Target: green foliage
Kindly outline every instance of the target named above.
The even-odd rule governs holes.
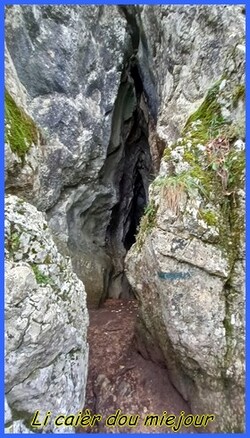
[[[185,171],[177,175],[172,175],[165,177],[158,178],[153,182],[153,186],[158,187],[169,188],[173,188],[177,190],[184,190],[190,196],[196,196],[198,190],[205,198],[209,199],[209,195],[211,191],[213,183],[212,179],[210,175],[207,171],[203,170],[202,167],[197,164],[193,163],[193,166],[187,171]]]
[[[153,202],[150,203],[145,207],[144,214],[146,216],[149,218],[150,222],[154,219],[156,211],[155,206]]]
[[[220,134],[220,130],[226,123],[224,119],[221,114],[220,104],[218,103],[217,98],[219,92],[219,88],[222,80],[221,78],[208,92],[204,100],[198,109],[191,115],[187,121],[183,131],[184,136],[191,128],[193,139],[197,141],[203,143],[208,141],[209,139],[214,138]],[[200,123],[193,129],[192,127],[193,123],[199,121]]]
[[[171,158],[171,148],[167,147],[164,149],[163,156],[165,161],[169,161]]]
[[[228,142],[228,150],[222,153],[219,148],[212,154],[207,159],[208,162],[207,169],[214,172],[214,177],[221,181],[222,189],[222,195],[227,196],[234,192],[240,188],[243,188],[244,173],[245,165],[245,155],[244,151],[237,151],[230,147]],[[218,139],[214,139],[213,144],[217,147],[219,143]]]
[[[24,161],[24,158],[32,143],[37,144],[38,140],[39,133],[38,129],[33,121],[22,109],[18,107],[11,95],[5,90],[5,135],[6,141],[10,146],[12,151],[15,153]]]
[[[162,180],[156,179],[155,185],[161,185],[182,184],[185,190],[191,194],[194,188],[198,188],[202,195],[209,200],[215,198],[221,200],[242,186],[245,164],[245,157],[244,152],[235,151],[232,147],[232,143],[237,139],[244,138],[244,126],[229,124],[223,119],[218,98],[220,85],[223,79],[223,76],[208,92],[204,100],[200,106],[189,118],[182,132],[182,138],[178,140],[176,144],[165,150],[164,156],[166,160],[171,162],[171,151],[177,147],[183,148],[183,160],[191,166],[190,170],[177,176],[173,175]],[[231,100],[242,97],[245,89],[244,85],[239,84],[236,88]],[[205,149],[202,153],[197,146],[201,144]]]
[[[244,100],[245,98],[245,84],[238,84],[235,88],[235,89],[232,96],[233,106],[235,107],[240,99]]]
[[[225,161],[224,166],[228,173],[228,187],[229,191],[233,191],[240,188],[243,188],[244,184],[245,159],[245,151],[237,152],[233,150],[232,150],[226,158]]]
[[[165,177],[160,177],[156,179],[153,183],[153,186],[158,187],[163,187],[182,188],[182,187],[186,190],[191,194],[193,193],[195,189],[199,188],[199,182],[194,178],[192,170],[188,171],[185,171],[177,175],[172,175]]]
[[[232,123],[231,125],[225,125],[221,130],[221,135],[226,137],[230,142],[234,141],[238,139],[245,139],[245,126],[244,121],[239,122],[238,120],[237,124]]]
[[[244,127],[244,120],[238,120],[234,123],[227,122],[222,116],[220,100],[226,99],[233,112],[234,102],[244,98],[245,88],[242,84],[238,85],[231,94],[224,86],[220,91],[220,86],[223,76],[208,92],[200,107],[190,116],[177,142],[168,146],[164,152],[164,158],[168,165],[168,175],[164,177],[157,177],[152,186],[161,188],[161,197],[164,198],[166,207],[172,209],[176,215],[179,215],[183,190],[189,196],[197,197],[197,190],[203,199],[198,215],[209,226],[216,226],[219,233],[217,243],[228,259],[230,266],[234,264],[239,248],[239,242],[244,232],[244,219],[239,197],[239,190],[244,188],[245,152],[234,149],[234,141],[245,138]],[[142,245],[148,230],[153,229],[146,215],[140,225],[139,246]],[[189,169],[177,174],[175,170],[175,161],[189,164]],[[188,167],[184,165],[183,170]]]
[[[41,285],[54,285],[54,284],[53,280],[46,275],[42,273],[39,269],[37,265],[34,264],[31,266],[33,271],[34,272],[37,283]]]
[[[6,242],[6,247],[11,257],[15,256],[14,255],[18,250],[20,246],[20,235],[15,229],[13,224],[11,224],[10,229],[10,235],[8,238]]]
[[[140,222],[139,229],[136,240],[136,249],[140,251],[144,242],[146,237],[153,228],[155,227],[156,223],[156,217],[157,209],[154,202],[151,202],[146,206],[144,214],[141,219]]]
[[[207,224],[207,225],[212,226],[217,226],[218,224],[218,218],[214,212],[207,210],[200,209],[199,212],[199,214],[200,218],[204,220]]]

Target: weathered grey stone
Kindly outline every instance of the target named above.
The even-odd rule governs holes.
[[[143,79],[145,72],[145,63],[150,64],[150,76],[153,77],[160,97],[157,112],[157,132],[168,142],[176,141],[187,118],[200,104],[206,91],[223,74],[227,58],[235,49],[244,53],[244,29],[245,21],[244,10],[237,6],[207,6],[203,5],[186,7],[186,6],[162,5],[156,8],[152,6],[141,6],[140,22],[144,32],[144,40],[141,40],[138,53],[139,62]],[[149,86],[148,95],[152,94],[152,87],[147,80],[144,87]],[[235,61],[231,56],[231,71],[235,70]],[[241,75],[242,71],[236,69],[235,74]],[[145,51],[148,61],[146,60]]]
[[[171,6],[158,9],[144,7],[142,13],[142,24],[146,35],[160,97],[156,129],[159,137],[166,143],[165,155],[161,162],[159,175],[149,189],[150,197],[150,208],[142,220],[137,242],[126,256],[127,276],[140,303],[140,322],[137,335],[144,338],[149,357],[159,358],[159,348],[174,384],[190,403],[193,413],[212,412],[218,417],[209,430],[240,432],[244,430],[244,255],[244,126],[244,18],[240,8],[193,7],[189,9]],[[214,90],[214,101],[226,127],[207,138],[201,135],[205,115],[191,119],[187,119],[203,102],[200,98],[205,90]],[[217,186],[207,183],[209,156],[208,147],[214,148],[217,141],[230,149],[220,156],[222,160],[230,155],[232,166],[226,161],[226,172],[219,175],[221,168],[214,165],[214,181],[221,179]],[[231,27],[226,26],[226,20],[233,21]],[[231,208],[223,209],[230,201]],[[211,117],[207,106],[207,117]],[[216,155],[212,158],[218,164]]]
[[[130,290],[124,270],[124,258],[133,241],[139,219],[148,200],[148,188],[160,165],[159,175],[149,189],[150,201],[137,241],[127,259],[128,275],[141,307],[139,333],[146,340],[151,356],[160,352],[177,388],[190,403],[194,412],[213,412],[222,419],[210,430],[242,432],[244,419],[244,281],[244,235],[242,222],[244,207],[244,174],[234,166],[231,176],[226,172],[216,175],[219,190],[210,190],[210,181],[206,186],[207,144],[219,135],[230,139],[230,147],[236,151],[232,159],[242,165],[244,145],[244,60],[244,8],[240,6],[176,6],[172,5],[148,6],[14,6],[6,9],[6,86],[19,106],[31,116],[44,137],[44,144],[30,148],[23,164],[6,145],[8,192],[20,195],[47,213],[49,225],[63,254],[71,257],[74,270],[85,284],[90,304],[97,306],[107,295],[114,297],[128,296]],[[18,296],[25,298],[24,283],[28,284],[30,292],[38,294],[41,287],[33,284],[31,274],[23,263],[23,254],[29,254],[29,264],[38,263],[45,275],[49,275],[57,285],[58,271],[55,263],[49,270],[44,260],[46,254],[39,244],[21,236],[22,251],[15,249],[16,269],[23,268],[26,280],[20,283]],[[191,123],[189,119],[200,106],[209,90],[216,98],[220,111],[207,127],[204,118]],[[178,191],[165,185],[164,181],[174,175],[181,181]],[[184,277],[165,280],[157,272],[183,273]],[[195,138],[204,122],[209,138]],[[237,185],[230,194],[228,177],[236,177]],[[33,324],[29,331],[30,339],[37,337],[37,326]],[[22,390],[18,382],[15,396],[19,407]],[[19,343],[18,333],[23,330],[17,319],[17,328],[13,343]],[[52,285],[48,284],[42,288],[54,298]],[[219,129],[222,117],[225,131]],[[164,149],[165,158],[159,162]],[[11,282],[18,274],[12,273]],[[190,175],[184,182],[183,175]]]
[[[5,429],[5,433],[11,433],[11,434],[15,433],[19,434],[21,433],[25,433],[32,434],[33,432],[25,426],[22,420],[17,420],[12,423],[12,425],[6,428]]]
[[[28,101],[27,107],[35,122],[42,128],[46,141],[38,167],[31,170],[29,189],[22,195],[40,209],[48,211],[49,223],[61,248],[68,254],[67,246],[70,247],[74,268],[86,285],[89,301],[96,304],[107,295],[107,284],[114,289],[113,295],[120,296],[127,280],[123,276],[124,242],[131,223],[129,210],[134,196],[135,176],[122,193],[119,188],[124,178],[128,181],[135,165],[143,181],[144,205],[147,200],[148,184],[153,172],[147,147],[141,141],[141,147],[146,153],[145,158],[139,147],[131,149],[131,156],[124,170],[123,160],[128,147],[125,143],[133,124],[132,114],[136,107],[135,77],[131,65],[136,62],[144,89],[137,102],[144,117],[144,124],[149,124],[149,143],[155,171],[164,142],[176,140],[186,118],[200,102],[209,86],[221,75],[228,54],[235,46],[243,54],[242,33],[244,18],[239,7],[217,7],[147,6],[112,7],[83,6],[16,6],[8,8],[6,16],[6,35],[8,67],[6,74],[7,86],[14,98],[19,87],[26,97],[17,103],[23,105]],[[18,177],[12,178],[9,191],[18,194],[30,167],[28,154],[26,167],[21,171],[15,167]],[[122,218],[117,224],[117,236],[111,244],[107,242],[112,211]],[[217,231],[209,229],[207,239],[213,240]],[[198,236],[204,232],[200,221]],[[98,261],[91,255],[97,251],[99,255]],[[31,191],[32,177],[34,174],[34,189]],[[17,85],[11,86],[13,76]],[[58,224],[63,226],[58,234]],[[228,68],[234,70],[234,62]],[[92,281],[95,277],[98,287]]]
[[[5,84],[6,88],[11,94],[19,106],[23,108],[27,111],[27,93],[25,88],[22,84],[19,79],[12,59],[10,55],[7,47],[5,45]]]
[[[15,412],[15,419],[23,420],[28,428],[35,410],[41,410],[41,417],[48,411],[52,411],[52,420],[45,429],[54,432],[53,418],[60,412],[67,414],[82,409],[84,402],[88,357],[88,345],[86,339],[88,319],[84,286],[72,271],[71,263],[59,253],[54,243],[43,213],[38,212],[36,208],[16,197],[10,195],[6,197],[5,224],[6,254],[6,292],[5,307],[6,329],[6,395],[11,411]],[[5,421],[10,421],[8,413]]]
[[[142,92],[137,96],[139,86],[131,72],[134,49],[127,28],[127,21],[117,6],[106,7],[86,6],[67,6],[19,7],[9,7],[6,16],[6,42],[20,82],[26,90],[29,111],[37,125],[41,127],[46,140],[43,157],[38,172],[34,172],[40,181],[34,197],[29,200],[42,210],[47,210],[50,225],[62,250],[68,255],[67,242],[75,271],[84,280],[90,303],[97,305],[107,294],[107,285],[114,278],[121,277],[120,285],[115,293],[116,297],[126,292],[126,281],[122,275],[125,249],[121,241],[126,239],[132,221],[126,210],[132,209],[136,178],[138,173],[142,182],[141,197],[143,197],[141,211],[147,200],[148,179],[151,171],[150,154],[147,142],[147,110]],[[115,226],[119,235],[114,243],[109,242],[109,224],[120,203],[120,220]],[[115,245],[120,256],[116,260],[112,255]],[[11,83],[12,74],[8,69],[6,73]],[[119,188],[124,182],[128,185],[120,192]],[[138,131],[132,133],[136,122]],[[63,225],[59,234],[57,224]],[[98,260],[92,257],[98,251]],[[8,192],[13,192],[13,183]],[[124,156],[128,157],[124,167]],[[15,96],[10,87],[11,95]],[[132,177],[127,177],[128,171]]]
[[[40,166],[41,166],[45,151],[42,144],[41,139],[38,134],[37,144],[32,144],[28,151],[24,161],[16,152],[12,152],[11,145],[5,140],[5,189],[7,193],[18,194],[34,204],[38,203],[40,192]],[[30,117],[30,112],[28,108],[27,101],[28,94],[25,88],[19,78],[12,59],[10,55],[7,47],[5,47],[5,87],[12,97],[20,110]],[[10,128],[7,123],[6,127],[5,138],[8,139],[8,132]]]
[[[110,136],[112,109],[117,95],[123,60],[123,53],[126,41],[125,20],[121,17],[116,8],[69,6],[19,7],[9,8],[6,18],[6,35],[7,45],[15,64],[19,79],[29,93],[29,109],[36,122],[40,124],[49,137],[48,156],[41,174],[42,189],[40,194],[39,207],[44,210],[50,207],[58,200],[63,186],[74,185],[81,181],[83,177],[87,181],[95,179],[104,162]],[[28,64],[26,56],[30,57]],[[48,188],[49,194],[45,193]]]
[[[5,406],[5,414],[4,416],[5,420],[5,424],[7,424],[11,422],[12,418],[12,416],[10,408],[7,401],[6,396],[5,398],[5,402],[4,400]]]
[[[162,353],[173,382],[178,389],[190,403],[193,413],[213,412],[218,419],[210,426],[209,431],[231,431],[236,432],[244,430],[244,360],[245,355],[244,314],[244,209],[244,152],[241,147],[235,147],[244,137],[244,131],[237,129],[244,120],[241,115],[237,120],[231,140],[228,127],[221,136],[214,134],[214,139],[204,139],[203,145],[198,144],[202,120],[190,123],[184,131],[186,138],[180,138],[165,151],[160,173],[150,188],[150,207],[142,219],[137,242],[128,253],[126,258],[127,276],[140,303],[140,323],[138,327],[138,335],[144,338],[149,356],[159,358],[158,347]],[[227,93],[223,87],[213,98],[221,105],[221,93],[224,89],[225,100],[235,99],[234,90],[243,89],[244,63],[238,65],[238,84],[234,72],[227,79]],[[225,165],[225,174],[221,173],[217,155],[210,156],[209,147],[217,148],[225,146],[220,158]],[[178,164],[186,161],[191,166],[178,171]],[[214,160],[217,166],[209,168],[210,160]],[[242,106],[236,102],[235,107]]]

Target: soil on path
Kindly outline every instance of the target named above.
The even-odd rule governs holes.
[[[181,411],[185,411],[185,416],[190,412],[190,408],[170,382],[168,377],[167,370],[159,365],[143,358],[136,349],[134,338],[136,320],[138,316],[138,303],[133,300],[107,300],[102,307],[96,310],[90,310],[90,324],[88,338],[90,349],[89,365],[85,409],[89,409],[92,414],[101,414],[103,419],[94,427],[78,428],[77,433],[158,433],[174,433],[170,427],[162,426],[144,426],[143,423],[146,416],[152,414],[162,416],[164,411],[179,417]],[[120,426],[107,427],[105,423],[108,416],[115,413],[120,408],[121,414],[132,415],[140,415],[136,427]],[[181,427],[179,433],[199,432],[192,427]]]

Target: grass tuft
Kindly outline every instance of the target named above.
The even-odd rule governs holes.
[[[5,140],[10,146],[11,150],[19,156],[24,163],[24,158],[32,144],[37,144],[39,139],[39,131],[33,120],[20,108],[17,105],[15,101],[9,93],[5,90]]]

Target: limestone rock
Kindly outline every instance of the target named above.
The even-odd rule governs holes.
[[[244,283],[244,150],[245,140],[244,63],[245,59],[244,34],[245,12],[242,6],[195,5],[189,6],[162,5],[158,6],[27,6],[13,5],[6,9],[6,88],[16,103],[31,119],[44,141],[32,143],[22,161],[6,141],[7,187],[9,193],[20,195],[46,213],[48,222],[58,246],[64,255],[71,257],[74,270],[85,283],[90,304],[97,306],[109,293],[112,297],[125,297],[131,293],[124,270],[124,257],[133,243],[139,220],[146,205],[146,214],[142,218],[136,244],[127,257],[127,274],[141,308],[139,332],[146,342],[149,355],[161,355],[177,388],[191,404],[193,411],[214,412],[220,419],[213,430],[226,432],[243,430],[244,402]],[[24,276],[15,299],[25,298],[26,284],[31,293],[41,295],[41,287],[48,294],[57,295],[47,277],[57,284],[59,273],[55,263],[49,269],[45,262],[46,252],[39,244],[21,236],[20,243],[14,233],[15,266],[10,266],[12,282],[21,268]],[[38,265],[47,284],[38,286],[30,270],[30,264]],[[34,323],[28,335],[35,339],[39,329]],[[17,404],[21,393],[21,380],[16,386]],[[13,344],[20,342],[18,334],[24,328],[17,328]],[[50,371],[47,366],[43,380],[47,383]],[[160,165],[159,174],[150,187]]]
[[[193,413],[210,412],[217,416],[209,431],[235,432],[244,431],[244,366],[245,362],[244,307],[245,294],[244,289],[244,174],[245,166],[244,143],[245,138],[244,89],[244,33],[243,16],[240,9],[192,7],[188,10],[181,7],[177,9],[173,6],[155,13],[145,7],[142,13],[145,32],[158,32],[158,45],[152,37],[151,54],[155,48],[153,60],[156,73],[162,79],[159,86],[161,99],[158,114],[157,131],[166,146],[161,163],[159,174],[150,187],[150,203],[141,221],[136,243],[128,253],[126,258],[127,276],[140,303],[140,322],[137,335],[144,339],[148,356],[158,359],[160,351],[176,388],[190,402]],[[206,97],[199,101],[200,92],[207,88]],[[164,56],[162,48],[168,37],[168,48]],[[165,78],[161,69],[167,67],[167,60],[170,65]],[[225,24],[227,19],[234,21],[229,29]],[[203,50],[208,51],[206,57],[202,55]],[[193,51],[197,43],[200,50]],[[190,35],[191,24],[194,32]],[[206,37],[199,36],[201,31]]]
[[[142,6],[140,14],[140,21],[144,36],[139,46],[138,55],[145,87],[149,96],[155,94],[153,84],[157,84],[158,105],[154,105],[157,121],[157,132],[168,142],[177,140],[188,117],[200,104],[206,92],[223,73],[225,63],[229,55],[231,62],[231,68],[235,70],[235,59],[231,54],[236,50],[244,50],[244,31],[245,21],[244,8],[236,6],[213,6],[197,5],[188,6],[162,5],[156,8],[152,6]],[[235,74],[241,74],[239,70]]]
[[[125,23],[115,7],[47,6],[40,7],[28,6],[24,8],[18,6],[8,9],[6,19],[6,39],[8,48],[20,81],[27,91],[29,98],[29,110],[34,119],[44,130],[49,139],[45,164],[41,174],[41,190],[39,206],[42,210],[48,209],[57,202],[63,187],[75,185],[81,181],[93,181],[104,163],[110,135],[113,104],[117,95],[123,60],[123,53],[126,42]]]
[[[5,226],[6,252],[6,293],[5,306],[6,328],[6,396],[9,407],[15,414],[14,418],[30,429],[30,421],[36,409],[41,411],[41,417],[48,411],[52,411],[52,417],[61,412],[65,413],[76,412],[82,408],[84,402],[88,357],[88,345],[86,339],[88,319],[84,286],[72,271],[71,263],[59,253],[54,243],[43,213],[38,212],[36,208],[16,197],[10,195],[6,197]],[[46,428],[47,432],[55,430],[52,422]],[[17,424],[15,420],[13,427],[16,430]],[[5,421],[10,422],[9,414]]]
[[[177,6],[163,5],[155,7],[149,6],[23,6],[15,5],[6,9],[6,86],[20,107],[26,109],[42,132],[45,145],[31,148],[23,168],[7,150],[6,155],[10,176],[6,179],[9,193],[19,194],[48,214],[49,224],[63,253],[71,256],[75,272],[84,282],[90,304],[97,305],[107,296],[127,296],[130,292],[123,271],[125,253],[133,241],[139,217],[148,201],[148,186],[158,169],[161,154],[167,143],[177,139],[187,117],[201,102],[207,90],[222,74],[226,60],[231,50],[242,51],[244,16],[239,6]],[[216,238],[216,230],[207,230],[211,240]],[[230,70],[235,70],[235,61],[231,59]],[[204,231],[200,222],[198,236]],[[229,111],[225,104],[224,113]],[[184,164],[179,164],[180,172]]]
[[[126,21],[116,6],[64,6],[20,7],[9,7],[6,16],[6,43],[19,80],[26,90],[29,112],[37,125],[42,129],[46,142],[43,148],[43,156],[37,173],[39,184],[32,202],[41,210],[47,210],[50,225],[63,252],[71,255],[75,271],[85,283],[90,302],[97,305],[107,292],[107,287],[112,271],[115,276],[121,275],[119,264],[114,269],[106,247],[106,236],[111,217],[112,210],[120,201],[124,194],[120,194],[118,188],[123,174],[124,142],[122,138],[123,124],[127,121],[126,134],[127,138],[133,126],[133,113],[136,99],[132,80],[126,71],[129,59],[133,52],[130,38],[126,31]],[[142,152],[142,146],[136,149],[136,156],[131,156],[134,168]],[[129,205],[133,196],[133,185],[131,181],[126,203]],[[7,74],[9,84],[13,75],[12,70],[8,69]],[[146,169],[144,178],[145,191],[147,191]],[[130,223],[125,216],[123,220],[129,228]],[[92,256],[98,252],[98,258]],[[123,255],[123,247],[119,250]],[[14,90],[10,90],[14,97]]]
[[[150,205],[141,221],[137,242],[128,253],[126,258],[127,276],[140,303],[141,322],[138,328],[138,335],[145,340],[149,356],[153,358],[158,354],[155,350],[159,347],[174,384],[191,405],[192,413],[213,412],[218,419],[210,425],[210,431],[236,432],[244,430],[244,339],[244,274],[244,172],[245,164],[244,151],[234,148],[236,136],[241,135],[237,129],[231,135],[225,120],[221,123],[221,131],[211,139],[206,138],[200,110],[193,115],[201,118],[200,123],[189,120],[184,131],[187,135],[166,149],[160,174],[150,186]],[[179,172],[177,164],[186,160],[190,167]],[[203,150],[199,143],[201,134],[200,125],[203,129]],[[214,93],[214,103],[221,95]],[[232,80],[232,90],[236,86]]]

